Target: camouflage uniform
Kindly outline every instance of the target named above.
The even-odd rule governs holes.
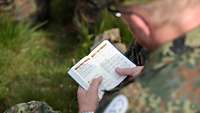
[[[186,39],[187,46],[183,47],[182,50],[174,51],[174,45],[172,48],[172,43],[167,44],[150,54],[149,58],[147,61],[143,74],[138,77],[133,83],[128,85],[118,92],[115,93],[110,96],[104,97],[97,111],[99,113],[103,111],[111,100],[117,95],[122,94],[128,98],[129,102],[129,108],[127,113],[199,113],[200,111],[200,44],[195,44],[195,42],[200,42],[198,37],[194,35],[196,37],[190,37]],[[199,30],[197,34],[199,35]]]
[[[57,111],[55,111],[44,102],[32,101],[31,102],[25,103],[23,103],[16,105],[9,109],[4,112],[5,113],[61,113]]]

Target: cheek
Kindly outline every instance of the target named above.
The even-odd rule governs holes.
[[[142,18],[138,17],[140,16],[132,15],[134,16],[131,16],[130,20],[131,20],[129,24],[130,27],[132,32],[133,32],[133,34],[135,37],[137,42],[141,44],[143,46],[149,49],[154,48],[155,44],[153,43],[153,39],[152,41],[150,37],[151,33],[149,27]]]
[[[155,45],[154,41],[151,39],[149,34],[151,33],[148,34],[148,33],[144,31],[146,29],[147,31],[147,29],[143,27],[143,28],[136,24],[132,23],[131,22],[130,27],[135,39],[136,39],[136,41],[144,47],[148,49],[153,49]]]
[[[131,18],[133,26],[134,27],[137,29],[139,29],[143,34],[142,35],[146,36],[144,37],[149,37],[150,36],[150,32],[149,27],[145,22],[145,20],[144,20],[138,16],[134,15],[132,16],[131,17]]]
[[[128,25],[134,36],[134,37],[138,43],[142,44],[140,45],[148,49],[152,49],[156,47],[156,45],[152,39],[151,36],[152,38],[151,34],[152,36],[151,30],[150,30],[148,25],[146,24],[145,20],[144,20],[139,16],[133,14],[132,16],[124,16],[124,18],[123,18]]]

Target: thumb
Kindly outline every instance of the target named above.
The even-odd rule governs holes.
[[[121,75],[128,75],[129,76],[133,74],[134,72],[134,68],[116,68],[116,72]]]
[[[103,78],[102,77],[98,77],[98,78],[93,79],[91,85],[90,83],[89,91],[96,92],[98,92],[98,89],[101,83]]]
[[[134,76],[138,75],[141,71],[142,73],[143,67],[144,66],[136,66],[138,67],[130,68],[116,68],[116,72],[121,75]]]

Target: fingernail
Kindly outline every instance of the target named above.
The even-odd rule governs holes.
[[[116,70],[116,74],[117,73],[120,75],[122,75],[121,70],[121,68],[116,68],[115,72]]]
[[[103,78],[104,77],[100,76],[95,79],[97,79],[102,80]]]

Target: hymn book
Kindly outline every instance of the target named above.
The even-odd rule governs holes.
[[[86,90],[88,89],[90,84],[93,79],[98,77],[102,75],[103,79],[99,88],[99,93],[98,93],[100,98],[102,97],[104,93],[103,91],[107,91],[111,90],[120,84],[126,77],[127,76],[122,76],[116,73],[115,70],[117,67],[124,68],[132,68],[136,66],[134,63],[133,63],[127,58],[118,50],[107,40],[106,40],[101,43],[87,56],[83,58],[68,71],[69,75],[83,88]]]

